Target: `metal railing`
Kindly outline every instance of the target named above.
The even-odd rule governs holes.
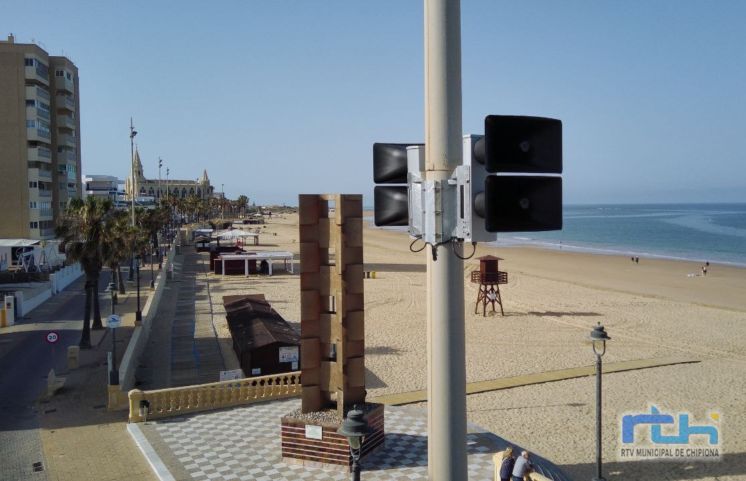
[[[154,419],[247,404],[264,401],[299,396],[302,390],[300,371],[197,385],[146,391],[134,389],[129,392],[129,422],[142,422],[148,419]]]

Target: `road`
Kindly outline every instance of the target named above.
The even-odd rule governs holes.
[[[3,451],[0,466],[0,480],[26,480],[39,481],[47,479],[39,429],[39,410],[45,405],[36,403],[46,390],[46,379],[51,368],[60,376],[66,372],[66,346],[77,345],[80,338],[85,297],[83,276],[67,288],[34,310],[24,319],[16,320],[16,326],[0,330],[0,445]],[[46,341],[46,335],[50,330],[60,334],[60,339],[54,346]],[[109,284],[109,273],[103,271],[99,285],[101,292]],[[107,301],[102,297],[101,308],[103,315],[107,314]]]

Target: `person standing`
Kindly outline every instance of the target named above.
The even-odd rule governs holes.
[[[512,447],[508,447],[501,453],[496,453],[493,458],[495,469],[495,475],[494,477],[495,481],[510,481],[510,477],[515,463],[515,458],[512,454],[513,452]]]
[[[513,468],[512,475],[512,481],[524,481],[524,476],[531,471],[532,466],[529,460],[529,452],[523,450],[520,457],[516,459],[515,464]]]

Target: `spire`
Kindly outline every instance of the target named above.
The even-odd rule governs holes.
[[[143,173],[143,169],[139,154],[139,151],[136,146],[134,157],[134,166],[135,176],[139,179],[144,179]]]
[[[203,184],[209,184],[209,180],[208,175],[206,169],[205,169],[200,179],[200,183]]]

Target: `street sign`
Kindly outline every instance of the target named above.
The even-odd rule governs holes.
[[[121,326],[121,320],[120,316],[115,314],[111,314],[107,319],[107,327],[113,329],[117,328]]]
[[[47,333],[45,338],[47,343],[51,344],[55,344],[59,341],[60,337],[59,333],[58,333],[54,331],[51,331]]]

